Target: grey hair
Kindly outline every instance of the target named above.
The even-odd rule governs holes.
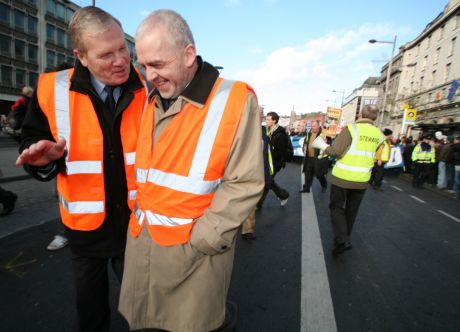
[[[140,24],[136,32],[136,39],[140,37],[143,34],[156,29],[164,29],[167,35],[169,42],[176,48],[184,47],[190,44],[195,45],[193,36],[189,26],[183,17],[175,11],[162,9],[163,10],[157,10],[148,15]]]
[[[102,32],[109,28],[115,22],[122,30],[122,26],[119,20],[118,20],[110,14],[97,7],[91,6],[87,6],[76,11],[72,17],[69,24],[68,29],[72,42],[73,48],[81,52],[86,52],[86,48],[82,40],[82,33],[86,31]]]
[[[365,105],[362,111],[362,116],[363,118],[367,118],[373,120],[373,121],[377,119],[379,113],[379,109],[377,106],[373,105]]]

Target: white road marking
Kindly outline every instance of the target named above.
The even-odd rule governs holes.
[[[440,213],[452,219],[457,222],[460,222],[460,219],[453,216],[446,212],[441,210],[436,210]]]
[[[302,210],[302,240],[301,263],[301,321],[300,332],[320,332],[324,331],[331,332],[337,332],[337,328],[336,323],[327,273],[315,206],[312,193],[308,194],[301,194]]]
[[[419,203],[424,203],[425,205],[426,202],[419,198],[413,195],[408,195],[415,200],[421,202]]]
[[[393,188],[401,192],[404,190],[396,186],[392,185]]]

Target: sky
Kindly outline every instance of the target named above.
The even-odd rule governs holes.
[[[328,106],[340,106],[343,94],[346,98],[370,76],[380,76],[381,67],[387,63],[391,55],[392,45],[383,43],[370,44],[367,40],[392,41],[397,36],[395,56],[399,47],[415,39],[423,30],[444,8],[449,0],[388,0],[384,1],[344,0],[315,1],[305,0],[136,0],[128,1],[96,0],[96,5],[109,12],[120,20],[126,33],[134,36],[138,25],[147,14],[157,9],[172,9],[181,14],[188,23],[193,33],[198,53],[206,61],[216,66],[222,66],[221,77],[245,81],[255,90],[260,104],[264,106],[266,112],[274,111],[281,115],[289,115],[293,109],[297,114],[315,112],[325,112]],[[80,6],[92,5],[92,1],[73,0]]]

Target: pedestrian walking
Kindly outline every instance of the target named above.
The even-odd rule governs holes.
[[[289,196],[289,192],[280,186],[275,181],[275,175],[285,167],[287,152],[288,154],[288,146],[290,139],[286,132],[285,128],[284,128],[278,124],[279,116],[276,112],[268,112],[265,118],[266,122],[267,134],[271,151],[274,171],[268,187],[265,187],[261,198],[257,204],[257,208],[261,209],[269,190],[273,191],[280,201],[280,205],[284,206],[287,204]]]
[[[382,184],[385,173],[385,164],[390,160],[391,150],[393,145],[392,138],[392,132],[389,128],[385,128],[383,132],[384,137],[384,141],[382,145],[378,149],[375,155],[375,160],[371,175],[369,182],[372,186],[372,188],[378,191],[383,191]]]
[[[126,250],[126,262],[120,298],[119,309],[129,323],[131,329],[158,329],[170,331],[234,331],[236,322],[236,307],[232,304],[225,306],[232,273],[236,236],[241,225],[255,206],[262,192],[264,184],[262,146],[258,101],[253,91],[246,83],[220,78],[218,70],[198,56],[192,33],[186,21],[176,12],[169,10],[158,10],[147,16],[138,28],[135,36],[137,61],[155,87],[149,97],[149,103],[144,111],[136,154],[136,179],[138,186],[136,206],[131,218]]]
[[[412,159],[414,171],[412,184],[414,188],[423,188],[423,185],[428,177],[433,164],[435,163],[435,150],[434,146],[430,144],[430,140],[432,139],[432,135],[426,134],[422,136],[422,141],[416,145],[412,153]]]
[[[333,231],[335,236],[333,254],[336,256],[352,248],[351,239],[351,232],[357,216],[361,202],[365,194],[374,164],[374,159],[377,148],[383,143],[383,135],[379,129],[372,124],[378,116],[380,110],[374,105],[365,105],[356,123],[350,124],[339,134],[330,146],[324,140],[321,136],[316,138],[311,146],[324,150],[326,154],[338,158],[332,170],[330,201],[330,211]]]
[[[40,75],[36,92],[33,97],[23,125],[22,140],[17,165],[24,165],[29,174],[42,181],[48,181],[57,176],[57,185],[61,218],[65,227],[73,257],[72,261],[75,275],[79,331],[110,331],[109,285],[108,264],[110,264],[118,280],[122,278],[127,228],[136,193],[134,170],[135,151],[142,112],[147,96],[141,76],[131,64],[129,52],[120,22],[108,13],[94,6],[80,8],[72,17],[68,29],[76,59],[74,68]]]
[[[326,155],[323,154],[321,150],[313,148],[312,145],[317,136],[321,135],[322,129],[319,121],[317,120],[312,122],[311,130],[306,134],[302,148],[304,155],[303,164],[304,182],[302,190],[298,191],[301,193],[309,193],[313,182],[313,178],[316,177],[321,184],[322,192],[326,192],[327,188],[327,183],[326,176],[329,166],[329,161]],[[330,140],[326,142],[330,144]]]
[[[460,198],[460,135],[457,134],[457,135],[454,140],[454,143],[452,147],[452,160],[454,167],[455,172],[454,179],[453,191],[454,191],[457,198]]]

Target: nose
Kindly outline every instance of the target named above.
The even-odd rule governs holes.
[[[146,68],[146,77],[149,82],[153,82],[158,76],[157,72],[154,69],[150,68]]]

